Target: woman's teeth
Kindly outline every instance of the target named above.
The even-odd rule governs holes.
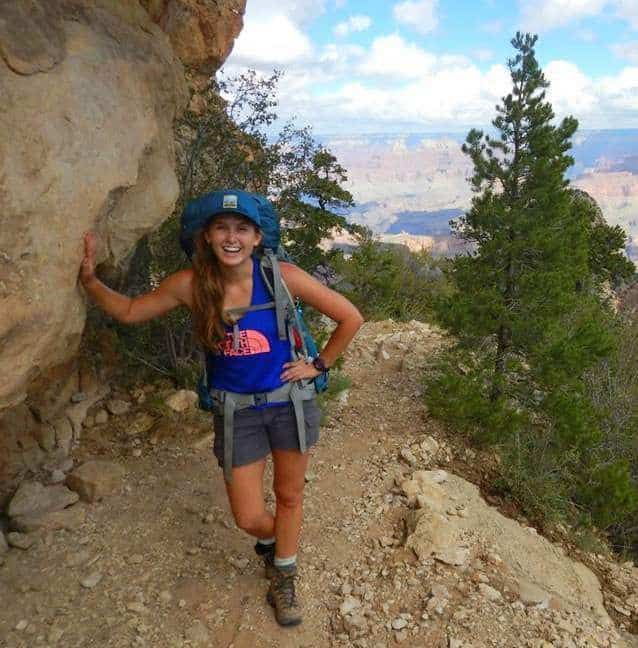
[[[232,253],[236,253],[240,251],[240,248],[238,247],[233,247],[223,246],[223,248],[222,248],[225,252]]]

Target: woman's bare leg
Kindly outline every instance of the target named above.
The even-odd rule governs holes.
[[[309,453],[302,454],[297,450],[276,450],[272,452],[274,467],[274,481],[273,485],[276,498],[276,509],[274,530],[276,539],[276,558],[282,558],[290,557],[296,555],[303,514],[303,493],[305,482],[305,474],[309,459]]]
[[[232,468],[232,483],[226,485],[228,499],[237,525],[247,533],[259,539],[265,539],[275,537],[275,522],[272,514],[268,512],[265,505],[263,487],[263,477],[266,460],[262,459],[256,462],[243,466]]]

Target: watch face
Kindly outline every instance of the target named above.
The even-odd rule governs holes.
[[[324,361],[322,358],[318,357],[313,360],[313,366],[319,371],[323,372],[326,370],[326,366]]]

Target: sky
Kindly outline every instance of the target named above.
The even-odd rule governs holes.
[[[310,125],[317,134],[335,134],[415,132],[463,132],[472,127],[488,127],[495,114],[495,106],[511,87],[506,61],[514,53],[510,41],[518,29],[538,34],[537,57],[551,85],[548,96],[558,117],[574,115],[585,129],[638,128],[638,0],[248,0],[242,31],[221,73],[230,77],[248,68],[267,76],[276,68],[284,73],[279,85],[279,114],[282,120],[294,118],[299,126]]]

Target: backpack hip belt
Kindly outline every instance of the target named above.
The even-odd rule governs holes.
[[[232,482],[233,435],[235,411],[243,410],[250,407],[287,401],[292,403],[295,415],[300,453],[306,453],[306,435],[303,402],[314,398],[317,393],[313,382],[304,384],[299,381],[286,383],[273,391],[250,394],[237,393],[228,391],[211,389],[210,394],[213,399],[217,413],[223,416],[224,432],[224,478],[227,483]]]

